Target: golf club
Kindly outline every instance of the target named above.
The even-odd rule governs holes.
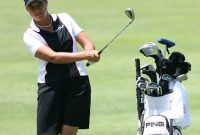
[[[149,42],[145,44],[140,48],[140,51],[143,55],[147,57],[151,57],[155,59],[155,61],[161,61],[163,59],[163,55],[161,51],[156,44],[152,42]]]
[[[156,83],[152,82],[150,82],[147,86],[145,92],[147,95],[156,96],[162,95],[162,90],[160,86]]]
[[[131,20],[118,34],[109,42],[97,53],[100,55],[114,40],[129,26],[135,19],[135,17],[134,10],[132,8],[128,8],[125,10],[125,13]],[[94,62],[88,61],[86,65],[87,66],[91,66],[89,65],[96,63]]]
[[[143,55],[147,57],[151,57],[154,58],[156,65],[156,71],[159,75],[160,77],[162,74],[162,62],[164,58],[164,57],[161,50],[160,50],[156,44],[152,42],[149,42],[145,44],[140,48],[140,51]]]
[[[137,78],[137,85],[136,86],[141,90],[142,90],[146,89],[147,85],[149,82],[149,80],[148,79],[141,76]]]
[[[157,76],[154,68],[151,64],[147,64],[142,67],[141,68],[142,73],[148,76],[151,80],[151,82],[157,83]]]
[[[172,76],[165,74],[162,76],[162,79],[169,82],[172,81],[183,81],[188,79],[188,78],[186,74],[183,74],[179,75],[175,80]]]
[[[161,78],[164,80],[169,82],[174,80],[175,79],[171,76],[167,74],[164,74],[164,76],[163,74]]]
[[[186,74],[182,74],[180,75],[175,79],[179,81],[184,81],[188,79],[188,78]]]

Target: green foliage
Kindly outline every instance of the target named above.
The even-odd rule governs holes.
[[[192,63],[192,72],[189,73],[189,80],[184,83],[188,94],[190,106],[192,123],[191,127],[184,132],[185,135],[198,135],[200,131],[197,124],[200,120],[199,113],[199,101],[200,95],[198,82],[200,61],[198,60],[200,47],[199,42],[200,29],[199,28],[200,20],[199,16],[200,12],[199,8],[200,0],[169,0],[165,1],[155,0],[148,1],[130,0],[117,0],[101,1],[87,0],[81,1],[65,0],[53,1],[49,0],[49,9],[50,13],[68,12],[86,32],[89,37],[93,40],[96,45],[97,49],[101,48],[115,36],[130,20],[124,13],[124,9],[130,7],[135,8],[136,20],[118,39],[113,42],[111,47],[103,53],[100,62],[88,68],[92,87],[92,99],[91,122],[90,130],[83,130],[79,131],[79,135],[132,135],[136,134],[137,126],[137,118],[135,90],[135,70],[134,59],[138,57],[141,58],[142,65],[148,63],[153,63],[152,58],[146,58],[139,53],[139,48],[145,43],[150,41],[155,42],[158,37],[164,37],[176,42],[178,44],[170,51],[182,51],[186,56],[186,60]],[[11,135],[15,134],[24,135],[36,135],[35,130],[37,95],[37,60],[30,56],[22,41],[23,34],[29,25],[30,17],[24,7],[23,1],[17,1],[1,1],[0,7],[1,11],[0,32],[0,70],[0,135]]]

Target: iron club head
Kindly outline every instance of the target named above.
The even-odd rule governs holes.
[[[179,75],[176,79],[176,80],[183,81],[188,79],[187,75],[186,74],[183,74]]]
[[[133,21],[135,20],[135,16],[134,11],[132,8],[127,8],[125,11],[126,15]]]
[[[175,79],[171,76],[167,74],[164,74],[164,76],[163,74],[161,78],[164,80],[169,82],[174,80]]]
[[[154,71],[155,73],[155,70],[153,66],[154,65],[148,64],[147,64],[141,67],[142,72],[143,71]]]

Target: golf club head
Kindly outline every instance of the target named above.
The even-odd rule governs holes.
[[[186,74],[183,74],[179,75],[176,79],[176,80],[183,81],[188,79],[187,75]]]
[[[145,93],[150,96],[161,96],[162,94],[162,90],[158,84],[152,82],[148,84],[146,88]]]
[[[147,85],[147,89],[158,89],[159,87],[159,85],[153,82],[151,82]]]
[[[162,75],[162,79],[169,82],[174,80],[175,79],[171,76],[167,74],[163,74],[165,75]]]
[[[151,79],[151,82],[155,82],[156,84],[157,80],[157,76],[154,68],[151,64],[147,64],[142,67],[141,68],[141,72],[146,75]]]
[[[155,73],[155,70],[153,66],[154,65],[148,64],[147,64],[141,67],[142,72],[143,71],[154,71]]]
[[[163,55],[158,47],[157,45],[156,47],[156,44],[152,42],[149,42],[145,44],[140,48],[140,52],[145,56],[148,57],[152,57],[152,56],[158,59],[158,60],[162,60],[163,59]]]
[[[144,82],[139,82],[137,85],[138,88],[142,90],[146,89],[146,83]]]
[[[134,11],[132,8],[127,8],[125,11],[126,15],[133,21],[135,20],[135,16]]]

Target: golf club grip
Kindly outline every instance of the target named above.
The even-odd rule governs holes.
[[[86,65],[87,67],[90,66],[89,62],[87,62]]]
[[[103,51],[104,50],[100,50],[98,53],[99,56]],[[91,65],[88,61],[86,64],[87,67]]]
[[[173,135],[173,119],[170,119],[170,123],[169,132],[170,134],[168,135]]]
[[[88,61],[86,64],[87,67],[97,62]]]
[[[141,59],[137,58],[135,60],[136,74],[136,79],[141,76],[140,69],[140,60]]]

